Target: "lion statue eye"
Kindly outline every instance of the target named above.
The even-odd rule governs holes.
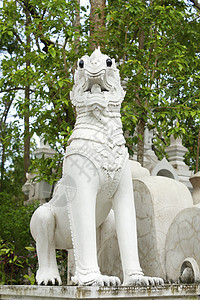
[[[109,57],[106,61],[107,67],[111,67],[112,65],[112,61]]]
[[[85,61],[81,60],[79,62],[79,67],[82,68],[84,67],[84,62]]]

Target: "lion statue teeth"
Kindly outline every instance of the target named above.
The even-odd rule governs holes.
[[[114,60],[101,53],[100,49],[96,49],[89,58],[86,54],[78,62],[78,66],[75,72],[74,85],[70,95],[71,101],[76,110],[76,123],[72,134],[69,140],[63,164],[63,175],[55,190],[51,200],[37,209],[32,217],[30,226],[32,235],[36,242],[39,267],[36,276],[36,283],[46,285],[62,285],[58,269],[56,259],[55,249],[69,249],[73,248],[74,252],[76,269],[73,279],[74,284],[81,285],[112,286],[121,285],[118,277],[102,275],[97,262],[96,228],[102,224],[112,208],[114,212],[117,234],[123,270],[124,285],[152,285],[163,284],[163,280],[159,278],[145,277],[141,269],[138,255],[135,208],[134,203],[132,181],[128,158],[128,152],[125,146],[120,115],[120,107],[125,95],[120,83],[119,71]]]

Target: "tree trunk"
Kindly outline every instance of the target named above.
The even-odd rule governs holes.
[[[143,166],[144,156],[144,135],[145,125],[145,121],[142,119],[140,119],[137,126],[138,141],[137,150],[137,160],[141,165],[142,166]]]
[[[28,172],[30,164],[30,137],[29,118],[29,113],[30,93],[30,86],[27,84],[25,87],[25,103],[24,108],[25,106],[24,125],[24,183],[26,180],[26,173]],[[26,56],[27,54],[27,57],[30,52],[30,46],[31,40],[30,35],[31,34],[27,33],[26,38]],[[29,14],[28,7],[28,2],[26,5],[26,31],[29,28],[31,21]],[[28,57],[26,59],[26,71],[28,75],[30,65],[30,61]]]
[[[25,103],[26,101],[25,107],[24,124],[24,183],[26,180],[26,174],[28,171],[30,164],[30,134],[29,129],[30,131],[29,124],[29,103],[30,97],[29,86],[26,86],[25,89]]]
[[[143,167],[144,153],[144,133],[146,122],[145,124],[145,119],[142,114],[139,118],[137,126],[138,141],[137,150],[137,160]],[[144,38],[145,40],[144,33],[144,32],[141,27],[139,33],[139,49],[144,49]],[[137,95],[136,102],[138,106],[142,106],[142,102],[143,104],[144,102],[143,98],[141,101],[140,96],[138,92]],[[147,103],[145,100],[145,105],[146,107]],[[139,89],[140,91],[140,86]],[[145,112],[144,113],[145,115]]]
[[[2,145],[1,162],[1,169],[0,188],[0,192],[3,192],[3,186],[5,169],[6,153],[6,147],[4,143],[4,140],[7,135],[6,128],[7,128],[6,123],[7,118],[12,102],[12,100],[8,99],[10,100],[5,103],[5,108],[1,119],[0,122],[1,135],[0,140],[2,139]]]
[[[199,158],[200,144],[200,129],[199,127],[199,132],[198,136],[197,147],[196,162],[196,174],[198,172],[199,168]]]
[[[2,147],[1,162],[1,173],[0,188],[0,192],[3,192],[3,186],[4,178],[4,174],[5,158],[5,146],[2,141]]]
[[[80,0],[76,0],[77,2],[76,14],[75,19],[75,32],[79,32],[80,30],[79,31],[80,23]],[[79,39],[78,40],[79,42]]]
[[[103,38],[103,33],[105,26],[105,0],[90,0],[91,9],[90,10],[90,31],[91,43],[91,47],[93,50],[99,46],[99,45],[103,46],[102,40]]]
[[[75,32],[79,33],[80,31],[80,0],[76,0],[77,4],[76,5],[75,18],[73,24],[73,25]],[[78,36],[74,41],[75,48],[75,52],[78,53],[78,47],[80,39]],[[67,44],[67,41],[66,42]]]

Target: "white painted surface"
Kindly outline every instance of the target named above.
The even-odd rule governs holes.
[[[145,176],[142,178],[133,178],[133,184],[137,221],[137,226],[138,244],[139,256],[142,268],[145,274],[149,276],[158,276],[166,279],[166,267],[165,258],[166,250],[165,248],[168,231],[175,217],[184,209],[193,205],[193,200],[189,191],[185,185],[172,179],[158,176]],[[101,225],[98,235],[99,245],[99,259],[100,265],[103,271],[109,274],[114,270],[121,279],[122,275],[120,257],[115,229],[112,215],[109,216],[105,223]]]
[[[166,253],[166,272],[168,280],[178,280],[181,274],[181,269],[182,265],[186,259],[191,258],[197,263],[197,268],[195,266],[195,262],[192,267],[195,274],[196,274],[194,280],[199,281],[200,277],[199,271],[196,269],[200,266],[200,257],[199,253],[200,245],[200,209],[200,205],[198,204],[187,208],[181,211],[174,219],[169,229],[167,236],[165,249]]]

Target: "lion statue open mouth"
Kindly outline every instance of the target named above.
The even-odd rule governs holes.
[[[38,284],[61,284],[61,279],[59,274],[56,260],[55,249],[74,249],[76,269],[73,279],[74,284],[83,285],[113,286],[120,285],[120,281],[118,277],[102,275],[99,269],[97,259],[96,228],[103,223],[112,208],[114,211],[116,228],[122,263],[124,280],[123,285],[150,285],[163,284],[163,280],[159,278],[145,277],[141,269],[138,257],[136,223],[131,173],[129,167],[128,154],[125,144],[120,116],[120,107],[125,95],[120,83],[119,73],[114,60],[101,53],[100,49],[96,49],[91,56],[83,56],[78,62],[78,66],[75,75],[74,86],[70,95],[71,101],[76,110],[76,123],[72,134],[69,140],[63,164],[63,176],[56,188],[53,197],[49,202],[38,208],[32,216],[31,225],[31,232],[36,242],[39,265],[36,278]]]

